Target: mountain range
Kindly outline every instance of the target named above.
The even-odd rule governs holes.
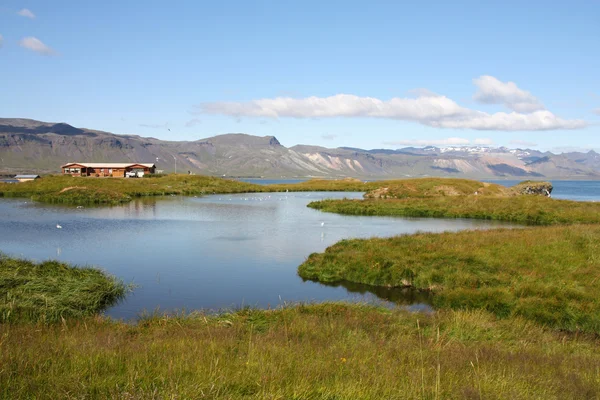
[[[511,149],[503,147],[461,146],[390,149],[329,148],[306,145],[298,145],[288,148],[284,146],[273,136],[260,137],[239,133],[226,134],[193,141],[168,141],[134,135],[120,135],[91,129],[77,128],[65,123],[50,123],[26,119],[0,118],[0,174],[7,175],[19,173],[59,173],[61,165],[71,162],[155,162],[159,170],[183,172],[232,177],[319,177],[396,178],[429,176],[462,177],[481,179],[600,179],[600,154],[593,151],[556,154],[529,149]]]

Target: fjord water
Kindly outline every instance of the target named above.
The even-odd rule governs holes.
[[[297,266],[312,252],[319,252],[341,239],[356,237],[388,236],[419,231],[444,231],[508,226],[500,222],[454,219],[429,219],[344,216],[320,212],[306,207],[308,202],[324,198],[360,198],[362,193],[262,193],[262,194],[216,195],[201,197],[174,197],[139,200],[122,206],[99,208],[82,208],[47,205],[18,199],[0,199],[0,250],[10,255],[40,260],[55,259],[81,265],[98,266],[127,282],[139,285],[122,303],[107,311],[108,315],[119,318],[134,318],[144,310],[178,310],[235,308],[241,306],[274,307],[284,302],[336,300],[373,300],[382,299],[404,304],[420,304],[427,301],[413,293],[396,290],[377,289],[355,284],[326,285],[304,281],[296,275]]]

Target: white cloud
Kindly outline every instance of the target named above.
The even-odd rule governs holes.
[[[518,88],[514,82],[502,82],[494,77],[490,76],[482,76],[473,80],[478,89],[473,98],[477,101],[488,104],[502,104],[514,111],[524,113],[528,113],[545,109],[544,105],[534,96],[528,92]]]
[[[321,137],[322,139],[327,140],[333,140],[338,137],[338,135],[332,134],[323,134]]]
[[[19,45],[25,48],[47,56],[56,55],[56,52],[51,48],[46,45],[38,39],[34,37],[26,37],[19,41]]]
[[[593,110],[593,113],[597,115],[600,115],[600,108],[595,108],[597,109]],[[1,35],[0,38],[1,39]],[[1,44],[1,40],[0,41]]]
[[[24,8],[17,12],[18,15],[28,18],[35,19],[36,17],[34,13],[28,9]]]
[[[509,88],[515,86],[514,93],[522,93],[513,97],[513,108],[528,108],[529,113],[510,112],[512,113],[499,112],[492,114],[463,107],[445,96],[439,95],[423,89],[412,91],[416,98],[393,98],[389,100],[382,100],[371,97],[363,97],[347,94],[339,94],[324,98],[315,96],[304,98],[279,97],[254,100],[243,102],[208,102],[197,106],[199,114],[216,114],[232,116],[237,118],[246,117],[278,118],[282,117],[301,118],[321,118],[344,117],[384,118],[418,122],[424,125],[440,128],[515,131],[523,130],[534,131],[538,130],[579,129],[588,125],[582,120],[564,120],[545,110],[533,110],[537,100],[533,96],[527,101],[528,93],[520,90],[513,83],[504,84],[492,77],[488,77]],[[490,91],[481,89],[484,85],[480,85],[480,92],[482,97],[491,101],[492,97],[483,95]],[[505,102],[509,101],[508,95],[503,97]]]
[[[0,33],[0,49],[3,45],[3,37]]]
[[[325,98],[311,97],[301,99],[282,97],[254,100],[247,102],[223,102],[205,103],[199,106],[202,113],[211,114],[223,114],[238,117],[263,117],[276,118],[283,117],[306,118],[347,117],[363,117],[386,118],[406,120],[421,120],[438,119],[446,117],[453,117],[467,114],[471,111],[461,107],[453,101],[443,96],[422,96],[415,99],[407,98],[394,98],[388,101],[384,101],[370,97],[361,97],[345,94],[339,94]]]
[[[196,126],[200,124],[201,124],[201,120],[197,118],[195,118],[186,122],[185,126],[188,128]]]
[[[537,111],[529,114],[523,114],[514,112],[510,113],[499,112],[492,114],[481,112],[476,112],[467,118],[445,119],[431,121],[425,124],[435,127],[462,129],[487,130],[516,131],[535,131],[565,129],[579,129],[587,126],[586,122],[582,120],[566,120],[558,117],[549,111]]]
[[[417,146],[434,146],[457,145],[467,145],[471,144],[471,141],[463,138],[451,137],[452,138],[440,139],[413,139],[384,142],[382,143],[386,145]]]

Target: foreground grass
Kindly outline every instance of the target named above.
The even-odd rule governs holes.
[[[502,318],[519,317],[559,330],[591,332],[600,336],[600,225],[575,225],[566,227],[547,227],[432,234],[420,234],[362,240],[344,240],[330,247],[323,253],[313,253],[298,269],[299,275],[306,279],[333,282],[344,280],[379,286],[408,286],[434,292],[433,303],[437,309],[484,309]]]
[[[47,261],[40,263],[36,263],[26,260],[11,258],[0,253],[0,323],[29,321],[34,322],[53,322],[60,321],[65,318],[81,318],[95,314],[115,303],[126,294],[128,287],[115,278],[105,275],[102,271],[92,268],[79,268],[55,261]]]
[[[325,200],[308,203],[308,207],[323,211],[349,215],[386,216],[417,217],[450,218],[467,218],[508,221],[527,224],[544,225],[582,223],[600,223],[600,202],[579,202],[564,200],[560,200],[539,196],[522,195],[514,197],[455,196],[421,197],[414,197],[398,199],[334,200]]]
[[[276,310],[246,310],[215,316],[197,314],[186,317],[154,316],[133,325],[96,318],[50,326],[18,325],[0,325],[0,397],[14,399],[28,398],[47,399],[163,399],[167,398],[272,399],[510,399],[571,399],[596,398],[600,393],[600,354],[596,350],[600,342],[592,337],[559,334],[529,323],[523,319],[499,320],[485,311],[450,311],[427,315],[377,309],[367,306],[330,303],[317,305],[298,305]]]

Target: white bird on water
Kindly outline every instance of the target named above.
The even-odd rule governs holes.
[[[57,229],[62,229],[62,226],[58,224],[56,226]]]
[[[325,222],[321,222],[321,226],[322,228],[325,224]]]

